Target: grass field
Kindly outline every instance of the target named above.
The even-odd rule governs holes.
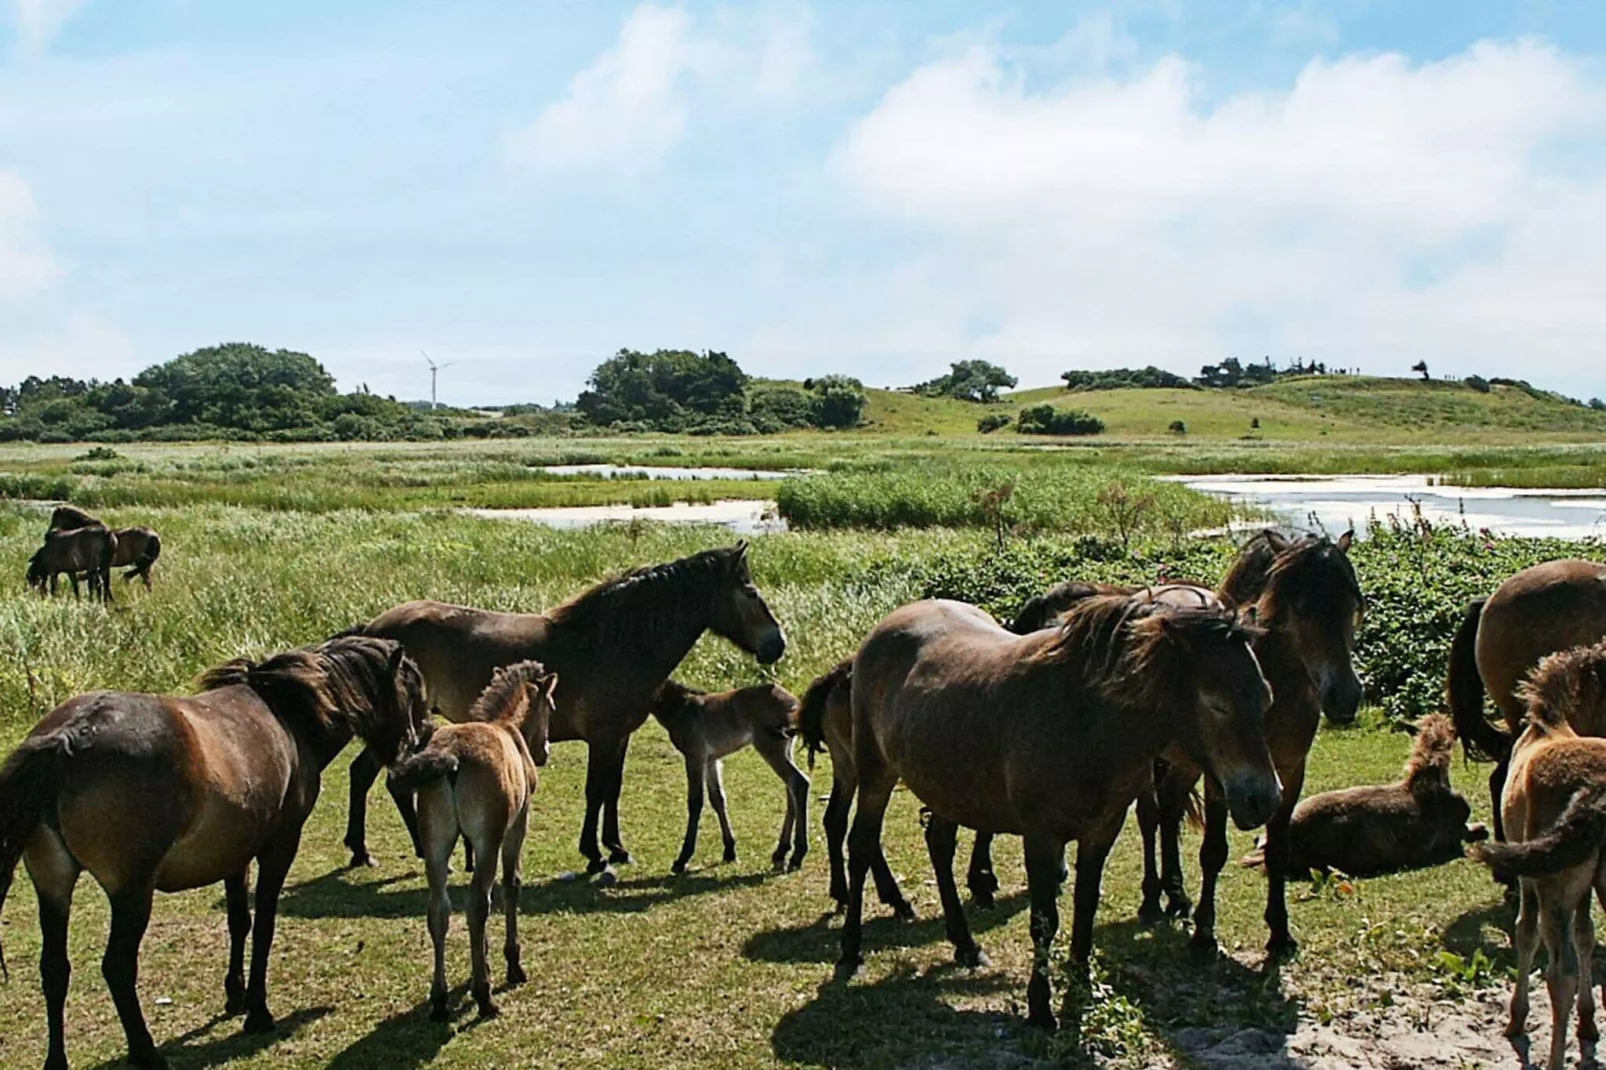
[[[542,779],[527,856],[521,932],[531,983],[502,997],[503,1017],[480,1025],[465,1011],[448,1027],[429,1023],[424,883],[396,816],[376,799],[371,837],[379,868],[344,872],[345,756],[332,765],[286,894],[272,973],[271,1002],[283,1025],[273,1038],[242,1037],[234,1020],[219,1020],[227,939],[219,889],[161,897],[145,947],[140,987],[155,1035],[178,1066],[865,1066],[1029,1065],[1038,1060],[1150,1066],[1171,1056],[1187,1028],[1251,1025],[1277,1030],[1383,1008],[1417,989],[1448,1005],[1507,978],[1506,911],[1484,872],[1469,861],[1392,878],[1294,888],[1291,909],[1304,954],[1277,972],[1261,967],[1263,878],[1232,865],[1224,876],[1220,925],[1225,955],[1201,964],[1186,957],[1179,929],[1137,929],[1138,857],[1129,827],[1108,871],[1098,933],[1102,980],[1079,1031],[1046,1038],[1020,1025],[1030,950],[1017,843],[1000,842],[1001,905],[974,918],[993,967],[973,972],[952,968],[912,799],[900,795],[888,819],[888,855],[923,920],[900,926],[871,908],[866,971],[849,985],[833,980],[838,924],[827,913],[825,864],[814,812],[816,852],[798,875],[770,876],[766,862],[784,808],[781,786],[751,753],[731,759],[727,781],[743,862],[723,866],[707,820],[695,873],[668,875],[684,822],[682,765],[654,723],[633,744],[622,803],[624,838],[640,859],[612,889],[563,878],[576,864],[585,748],[561,744]],[[15,581],[0,592],[0,743],[15,743],[38,715],[74,692],[101,687],[181,691],[204,665],[312,641],[406,598],[427,596],[501,609],[536,610],[621,567],[670,558],[728,539],[712,529],[643,527],[572,533],[437,512],[302,511],[197,504],[106,510],[109,523],[150,522],[165,538],[155,592],[122,591],[117,609],[33,598]],[[884,611],[920,593],[923,562],[997,560],[986,533],[908,528],[890,532],[822,531],[756,538],[752,554],[755,578],[790,635],[776,678],[795,691],[846,652]],[[107,919],[103,895],[87,880],[80,886],[71,945],[75,974],[68,1015],[69,1053],[79,1067],[116,1061],[123,1041],[97,967]],[[32,887],[20,876],[0,923],[13,981],[0,988],[0,1066],[30,1065],[43,1057],[44,1035]],[[1313,758],[1310,790],[1394,777],[1408,744],[1370,715],[1361,729],[1323,732]],[[766,675],[726,642],[705,637],[678,675],[702,687],[754,682]],[[17,577],[42,525],[39,511],[0,507],[0,575]],[[462,914],[455,916],[450,955],[454,982],[467,976]],[[1486,816],[1480,775],[1457,771],[1458,782]],[[826,763],[813,775],[817,797],[829,784]],[[1234,857],[1252,841],[1234,832]]]

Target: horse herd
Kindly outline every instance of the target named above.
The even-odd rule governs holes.
[[[54,508],[42,545],[30,558],[27,573],[27,584],[42,594],[57,594],[59,576],[67,574],[75,598],[80,596],[80,579],[86,579],[90,597],[109,602],[113,600],[110,572],[113,568],[130,567],[124,575],[125,582],[140,578],[148,591],[152,587],[151,570],[161,552],[161,540],[154,530],[144,527],[112,529],[90,514],[68,504]]]
[[[776,686],[707,695],[669,679],[701,634],[711,630],[768,665],[783,657],[786,636],[749,575],[747,544],[706,551],[601,582],[544,614],[506,614],[430,601],[404,603],[337,637],[258,661],[237,659],[206,672],[189,698],[100,691],[75,697],[45,716],[0,768],[0,903],[21,860],[38,892],[50,1068],[66,1067],[62,1014],[68,985],[67,926],[74,885],[86,869],[109,896],[112,920],[102,968],[136,1066],[166,1066],[146,1026],[136,991],[138,953],[155,893],[225,883],[230,945],[225,1007],[254,1032],[273,1028],[265,982],[279,896],[327,766],[354,736],[365,744],[353,765],[346,843],[354,865],[367,863],[365,799],[381,769],[427,872],[434,957],[431,1014],[446,1016],[447,864],[458,839],[465,841],[473,996],[482,1015],[494,1015],[485,932],[500,860],[507,985],[522,982],[516,912],[529,805],[551,742],[582,739],[590,745],[579,851],[604,882],[631,857],[621,838],[618,802],[629,739],[653,715],[686,759],[689,821],[676,872],[691,858],[706,790],[720,819],[727,858],[735,858],[719,761],[751,742],[787,785],[787,812],[773,864],[796,870],[808,852],[808,780],[792,761],[792,732],[832,757],[833,784],[824,819],[832,896],[845,912],[840,968],[850,975],[861,961],[864,881],[900,916],[913,916],[882,851],[883,815],[900,781],[919,799],[948,934],[961,965],[983,964],[952,873],[959,826],[978,831],[967,880],[974,901],[988,904],[999,887],[989,851],[997,833],[1023,837],[1035,957],[1028,985],[1029,1022],[1055,1028],[1048,972],[1068,843],[1076,842],[1071,955],[1085,969],[1106,858],[1135,800],[1144,841],[1143,920],[1192,915],[1194,946],[1214,949],[1215,887],[1227,857],[1226,826],[1263,827],[1270,952],[1293,949],[1284,885],[1297,864],[1339,865],[1378,813],[1394,839],[1421,840],[1409,824],[1454,815],[1450,843],[1382,866],[1438,862],[1460,855],[1467,807],[1445,809],[1450,729],[1441,718],[1425,726],[1403,782],[1298,802],[1318,720],[1353,721],[1363,695],[1352,654],[1365,603],[1344,536],[1288,538],[1268,530],[1248,541],[1218,590],[1184,582],[1140,589],[1067,582],[1032,601],[1008,628],[963,602],[925,600],[894,610],[798,700]],[[1468,613],[1451,656],[1451,701],[1461,738],[1511,768],[1497,839],[1472,852],[1522,884],[1516,944],[1525,965],[1541,930],[1551,951],[1551,989],[1560,1027],[1581,979],[1580,1036],[1593,1037],[1587,892],[1606,889],[1606,742],[1573,735],[1606,734],[1606,643],[1606,566],[1560,561],[1521,574]],[[1190,814],[1204,823],[1198,903],[1184,891],[1179,828]],[[1507,714],[1516,743],[1482,718],[1483,687]],[[1525,977],[1512,1004],[1512,1030],[1526,1017]],[[247,868],[257,863],[256,917],[248,909]]]

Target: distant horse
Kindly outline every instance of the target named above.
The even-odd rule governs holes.
[[[697,690],[670,679],[659,689],[651,709],[685,760],[688,790],[688,820],[682,849],[672,867],[674,873],[683,873],[696,847],[705,787],[721,826],[725,862],[737,861],[736,841],[727,814],[722,779],[723,759],[751,744],[782,781],[788,796],[779,842],[770,859],[775,869],[798,870],[808,850],[807,819],[809,779],[793,762],[793,736],[797,723],[798,699],[778,685],[759,685],[712,694]]]
[[[87,577],[90,597],[111,602],[110,571],[117,547],[116,536],[102,525],[74,529],[49,531],[42,546],[31,556],[27,572],[27,583],[41,594],[55,594],[58,589],[58,576],[67,573],[75,598],[80,596],[79,573]]]
[[[1598,1039],[1591,972],[1595,941],[1589,893],[1606,902],[1606,739],[1580,736],[1574,725],[1606,721],[1606,641],[1543,657],[1529,680],[1518,685],[1515,697],[1526,704],[1526,726],[1509,754],[1509,773],[1500,803],[1509,842],[1474,845],[1471,854],[1500,872],[1519,878],[1520,904],[1515,928],[1516,978],[1506,1035],[1515,1039],[1525,1036],[1529,1006],[1528,989],[1534,953],[1541,934],[1549,956],[1546,978],[1553,1015],[1549,1070],[1564,1068],[1567,1043],[1567,1020],[1575,999],[1578,1004],[1578,1037],[1587,1057]]]
[[[880,852],[884,813],[900,778],[931,813],[925,833],[957,962],[969,966],[981,963],[951,871],[958,826],[1024,836],[1035,959],[1028,990],[1029,1022],[1054,1029],[1047,964],[1058,923],[1057,899],[1065,845],[1078,840],[1072,956],[1086,968],[1104,864],[1130,806],[1161,752],[1176,746],[1225,786],[1226,805],[1244,829],[1263,824],[1280,806],[1280,789],[1260,718],[1271,697],[1249,644],[1255,632],[1218,605],[1183,610],[1141,597],[1107,595],[1085,598],[1065,614],[1060,627],[1016,637],[975,606],[949,601],[917,602],[895,611],[874,628],[858,650],[852,669],[853,740],[859,800],[850,835],[849,902],[843,932],[841,966],[852,969],[861,962],[863,880]]]
[[[25,860],[38,897],[42,942],[41,973],[49,1024],[48,1068],[66,1068],[63,1017],[70,972],[67,950],[68,918],[75,885],[86,869],[111,899],[111,925],[102,970],[126,1034],[130,1062],[139,1067],[166,1067],[145,1022],[136,990],[139,949],[149,921],[154,891],[179,891],[224,882],[231,947],[224,987],[228,1014],[246,1013],[245,1030],[264,1033],[275,1025],[266,998],[267,969],[279,895],[319,791],[322,770],[355,734],[389,764],[411,749],[428,722],[421,676],[398,644],[365,638],[340,638],[254,663],[240,658],[208,671],[200,679],[201,694],[188,697],[108,692],[81,694],[47,714],[0,767],[0,903],[20,858]],[[244,945],[252,925],[246,876],[253,859],[257,865],[256,920],[249,987],[244,980]]]
[[[472,993],[482,1017],[494,1017],[498,1012],[490,991],[486,929],[498,852],[502,863],[502,896],[506,927],[505,953],[507,985],[524,983],[517,932],[521,857],[537,775],[536,769],[548,761],[548,735],[557,675],[546,672],[539,662],[526,661],[498,670],[464,722],[436,728],[426,748],[395,765],[388,780],[404,791],[417,792],[419,833],[430,889],[428,924],[434,948],[434,971],[431,992],[432,1019],[448,1019],[445,944],[451,909],[447,886],[449,859],[460,834],[474,845],[482,863],[473,877],[467,905],[472,963]]]
[[[783,631],[750,577],[745,541],[733,547],[705,551],[665,564],[646,567],[598,584],[543,615],[500,613],[430,601],[409,602],[387,611],[363,627],[364,633],[400,640],[423,671],[432,705],[447,720],[462,720],[497,668],[523,660],[538,660],[563,678],[563,694],[552,724],[551,741],[584,739],[590,747],[586,784],[586,816],[578,847],[593,874],[632,859],[620,840],[617,809],[629,736],[645,722],[654,694],[706,630],[713,630],[766,664],[779,660],[786,646]],[[378,762],[365,753],[354,762],[351,773],[351,809],[346,838],[354,866],[368,862],[364,831],[366,794],[378,773]],[[415,826],[409,797],[395,795],[410,828]],[[605,861],[596,841],[599,813],[603,816],[602,839],[610,854]]]
[[[1564,558],[1523,569],[1501,584],[1492,596],[1469,603],[1452,641],[1447,684],[1452,717],[1468,758],[1492,760],[1495,764],[1488,781],[1495,806],[1494,839],[1505,839],[1500,801],[1514,735],[1520,731],[1526,708],[1517,688],[1545,655],[1580,646],[1588,646],[1606,636],[1606,564]],[[1493,726],[1483,712],[1485,690],[1504,717],[1506,731]],[[1592,732],[1579,728],[1582,734],[1606,734],[1606,729]]]
[[[110,568],[132,567],[122,575],[126,583],[139,577],[148,591],[152,586],[151,570],[162,551],[160,536],[154,530],[146,527],[113,529],[116,545]]]
[[[85,511],[70,505],[61,505],[53,509],[47,529],[47,535],[50,531],[67,530],[89,527],[106,527],[100,519]]]

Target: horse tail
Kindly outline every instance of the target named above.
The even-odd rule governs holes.
[[[1540,836],[1525,842],[1487,842],[1476,844],[1469,851],[1470,856],[1496,870],[1518,876],[1544,876],[1577,866],[1588,860],[1606,844],[1606,785],[1590,785],[1575,792],[1559,820]]]
[[[1483,709],[1484,685],[1476,662],[1476,639],[1485,599],[1478,599],[1467,604],[1452,641],[1447,682],[1447,692],[1454,726],[1469,759],[1502,762],[1509,758],[1512,742],[1508,735],[1490,722]]]
[[[389,772],[389,784],[396,790],[415,792],[443,779],[455,785],[459,764],[457,755],[441,750],[427,750],[397,762]]]
[[[804,693],[796,715],[798,733],[802,736],[808,752],[809,768],[813,769],[817,755],[826,749],[825,728],[829,703],[838,687],[851,687],[852,658],[840,662],[830,670],[816,678]]]
[[[68,754],[68,741],[61,734],[49,734],[25,740],[0,767],[0,910],[9,891],[16,866],[23,854],[26,845],[48,809],[54,806],[63,763]],[[0,972],[9,982],[9,972],[0,949]]]
[[[161,553],[161,542],[159,536],[155,532],[151,532],[140,556],[133,562],[133,566],[125,575],[125,580],[140,576],[148,577],[151,569]]]

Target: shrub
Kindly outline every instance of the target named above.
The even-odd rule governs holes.
[[[1016,426],[1017,432],[1028,434],[1071,435],[1090,435],[1102,433],[1105,429],[1104,421],[1081,410],[1060,410],[1046,403],[1021,410]]]
[[[1183,435],[1187,433],[1186,423],[1180,419],[1171,421],[1167,429],[1174,434]]]
[[[829,375],[812,381],[811,391],[815,394],[812,402],[813,420],[815,426],[822,428],[851,428],[860,425],[866,400],[863,384],[858,379],[840,375]]]
[[[1486,394],[1490,393],[1491,386],[1489,381],[1478,375],[1474,374],[1468,376],[1463,380],[1466,386],[1476,392]]]
[[[993,413],[985,416],[978,420],[977,431],[983,434],[988,434],[1007,426],[1012,422],[1012,418],[1009,414]]]
[[[813,399],[804,391],[789,387],[773,387],[755,391],[749,400],[748,413],[750,420],[760,433],[773,433],[789,429],[811,426],[814,415]]]

